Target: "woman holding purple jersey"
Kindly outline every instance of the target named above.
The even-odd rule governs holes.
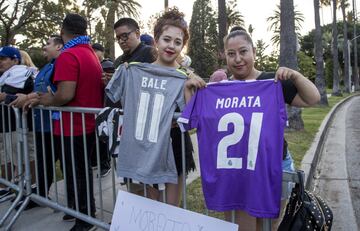
[[[249,34],[243,30],[238,30],[232,32],[224,38],[225,53],[228,71],[232,74],[231,79],[236,80],[257,80],[274,78],[275,81],[280,81],[283,89],[284,101],[291,106],[306,107],[315,105],[320,99],[320,95],[314,84],[300,73],[289,68],[283,67],[279,67],[276,73],[268,73],[255,69],[255,57],[256,55],[252,40]],[[260,222],[257,222],[255,217],[253,217],[240,210],[235,212],[235,221],[239,226],[239,230],[251,230],[260,229]],[[288,152],[286,143],[284,140],[283,170],[287,170],[294,171],[293,162],[289,153]],[[226,220],[231,220],[231,211],[225,213]]]

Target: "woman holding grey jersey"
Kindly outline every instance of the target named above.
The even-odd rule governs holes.
[[[121,100],[124,108],[124,118],[123,131],[119,150],[124,152],[124,157],[119,152],[119,160],[124,160],[118,162],[118,176],[129,178],[143,183],[160,185],[164,183],[166,188],[166,202],[173,205],[178,205],[180,196],[182,181],[181,149],[179,144],[179,150],[175,149],[171,142],[181,142],[177,139],[170,141],[170,129],[172,125],[172,119],[177,106],[180,110],[185,104],[183,88],[201,87],[205,86],[205,82],[197,77],[188,79],[187,75],[180,67],[176,60],[187,41],[189,37],[184,15],[175,8],[164,13],[157,21],[154,28],[155,46],[159,55],[153,64],[129,64],[127,68],[120,67],[106,88],[107,94],[112,101]],[[147,196],[160,201],[161,197],[156,187],[147,187]],[[186,172],[193,168],[192,150],[186,149]],[[187,142],[190,142],[188,135]]]

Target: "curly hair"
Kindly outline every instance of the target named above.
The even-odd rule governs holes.
[[[160,16],[157,20],[154,29],[154,36],[156,41],[157,41],[165,29],[169,26],[174,26],[180,28],[184,33],[183,40],[183,44],[186,45],[186,44],[189,39],[188,25],[184,19],[184,15],[183,13],[179,11],[177,7],[173,7],[175,8],[171,8]]]

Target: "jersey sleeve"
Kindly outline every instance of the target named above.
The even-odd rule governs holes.
[[[292,102],[297,93],[297,89],[291,80],[281,80],[283,94],[285,103],[286,103],[290,105]],[[263,72],[258,78],[258,80],[269,79],[274,79],[275,77],[275,73],[273,72]]]
[[[127,75],[127,71],[125,66],[123,65],[121,65],[116,71],[108,84],[105,89],[105,92],[109,99],[113,102],[118,102],[121,98],[124,92],[125,86],[125,79]]]
[[[281,87],[276,84],[275,83],[275,87],[279,88],[277,89],[276,88],[277,95],[277,99],[279,106],[279,114],[280,118],[283,123],[283,126],[285,126],[287,119],[287,114],[286,107],[284,101],[285,98],[284,93],[283,86],[282,84],[281,89],[278,89]]]
[[[283,93],[285,102],[290,105],[295,97],[297,93],[297,89],[291,80],[283,80],[285,81],[281,81]]]
[[[181,115],[178,119],[177,121],[181,130],[184,132],[184,131],[193,129],[198,127],[201,110],[200,111],[201,101],[201,95],[199,89],[192,97],[188,104],[185,107]]]
[[[68,52],[63,52],[59,57],[56,62],[56,66],[54,74],[54,80],[53,80],[56,85],[57,82],[64,81],[73,81],[78,82],[79,65],[77,60],[75,56],[72,54]]]

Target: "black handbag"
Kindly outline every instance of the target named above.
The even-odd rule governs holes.
[[[297,171],[299,179],[299,183],[296,184],[292,191],[291,196],[287,205],[285,213],[281,222],[278,228],[278,231],[301,231],[305,230],[320,231],[330,231],[331,229],[333,218],[333,214],[330,208],[324,200],[320,197],[309,192],[304,189],[303,171]]]

